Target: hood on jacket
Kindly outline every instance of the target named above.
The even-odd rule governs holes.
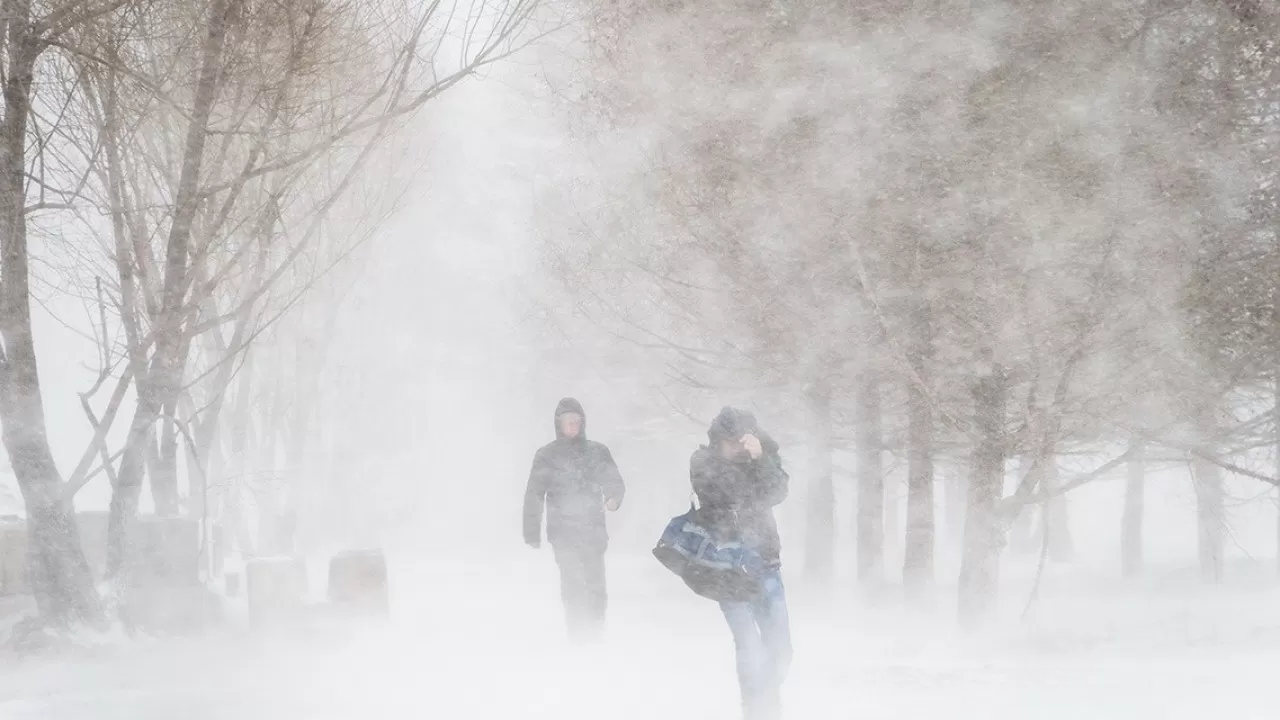
[[[718,450],[720,440],[725,439],[735,441],[739,440],[742,436],[749,433],[755,435],[761,442],[762,449],[766,455],[776,455],[779,451],[779,444],[760,426],[752,412],[726,406],[721,410],[708,429],[709,449]]]
[[[559,419],[561,415],[568,413],[574,413],[582,416],[582,424],[580,432],[577,439],[582,440],[586,440],[586,416],[581,404],[576,399],[569,397],[561,399],[557,406],[553,422],[555,433],[557,439],[564,439],[560,426]]]
[[[737,440],[745,434],[759,432],[755,416],[751,412],[726,406],[722,408],[711,424],[707,432],[712,447],[717,447],[721,439]]]

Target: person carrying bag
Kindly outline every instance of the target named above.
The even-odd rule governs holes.
[[[697,504],[668,524],[652,553],[697,594],[718,602],[733,636],[745,720],[776,720],[781,717],[780,691],[792,654],[788,613],[781,573],[781,542],[772,510],[787,497],[789,477],[783,468],[777,443],[759,429],[752,413],[725,406],[708,429],[709,444],[696,449],[690,460],[690,477]]]

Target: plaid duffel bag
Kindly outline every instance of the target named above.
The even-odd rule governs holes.
[[[700,596],[720,602],[737,602],[750,600],[760,594],[765,565],[759,553],[751,548],[735,541],[720,541],[699,521],[696,507],[691,505],[689,512],[673,518],[669,522],[653,550],[654,556],[669,570],[679,576],[690,589]]]

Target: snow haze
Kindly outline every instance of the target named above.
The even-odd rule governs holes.
[[[200,524],[201,550],[226,534],[222,568],[202,554],[199,582],[220,609],[220,622],[187,631],[132,630],[123,618],[49,624],[50,646],[35,651],[15,639],[37,613],[35,594],[1,591],[0,720],[409,718],[566,720],[742,717],[733,638],[716,603],[693,594],[650,553],[666,523],[689,507],[691,457],[721,406],[749,408],[779,445],[791,492],[776,513],[795,659],[783,688],[783,718],[944,720],[1274,718],[1270,681],[1280,650],[1280,239],[1274,156],[1280,124],[1280,8],[1275,3],[891,2],[849,8],[826,2],[459,3],[449,22],[390,23],[414,3],[318,1],[315,13],[277,18],[282,35],[234,19],[268,11],[256,3],[182,1],[165,33],[143,22],[149,3],[125,3],[67,37],[153,75],[95,75],[66,57],[40,66],[36,118],[65,101],[71,128],[51,135],[40,180],[84,187],[56,203],[27,188],[30,221],[31,319],[48,446],[62,483],[82,464],[110,466],[73,495],[77,513],[180,516]],[[190,286],[217,288],[185,309],[184,394],[170,398],[178,418],[175,509],[152,490],[168,409],[152,413],[150,434],[129,432],[147,401],[123,373],[159,373],[165,344],[132,338],[129,319],[163,337],[165,293],[138,260],[132,291],[115,260],[150,246],[157,271],[178,213],[183,129],[197,107],[197,86],[143,62],[208,31],[204,12],[231,5],[231,47],[262,56],[220,68],[227,84],[206,121],[211,153],[199,176]],[[608,515],[608,623],[593,643],[568,639],[553,548],[525,546],[521,524],[535,451],[555,438],[552,412],[565,396],[584,404],[589,439],[607,444],[627,487],[622,508]],[[389,617],[352,618],[329,612],[329,558],[345,550],[377,548],[387,557]],[[248,564],[288,554],[307,565],[303,608],[267,625],[252,618],[243,585]],[[28,521],[39,500],[11,446],[0,479],[0,515]],[[147,120],[121,136],[123,185],[88,148],[112,140],[111,101]],[[146,484],[131,511],[121,511],[125,447],[144,447]],[[117,379],[129,388],[99,454],[85,409],[102,418]],[[313,29],[324,42],[297,75],[273,65]],[[237,206],[224,179],[260,161]],[[97,577],[94,598],[116,598],[123,580]],[[518,43],[482,39],[505,23],[521,26]],[[227,350],[242,308],[251,340]],[[390,112],[432,87],[421,107]],[[323,144],[313,163],[293,154]],[[449,71],[477,62],[455,85]],[[194,59],[171,71],[196,77]]]

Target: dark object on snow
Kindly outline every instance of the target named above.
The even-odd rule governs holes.
[[[672,519],[665,529],[653,551],[654,556],[666,567],[682,579],[689,588],[698,595],[719,602],[747,602],[757,597],[761,590],[761,579],[766,570],[764,561],[756,551],[738,542],[718,542],[709,530],[699,523],[697,509],[691,504],[688,512]]]
[[[339,552],[330,560],[328,596],[330,602],[343,609],[362,614],[385,616],[389,614],[388,577],[386,561],[383,553],[378,549]]]
[[[714,537],[737,541],[758,551],[768,568],[780,566],[781,544],[772,508],[787,498],[790,478],[783,468],[778,444],[759,428],[752,413],[725,406],[708,429],[709,444],[696,450],[690,460],[690,476],[692,487],[699,501],[698,520]],[[721,440],[739,441],[746,432],[755,435],[760,441],[763,453],[759,459],[753,460],[744,454],[731,459],[723,457],[719,448]]]

